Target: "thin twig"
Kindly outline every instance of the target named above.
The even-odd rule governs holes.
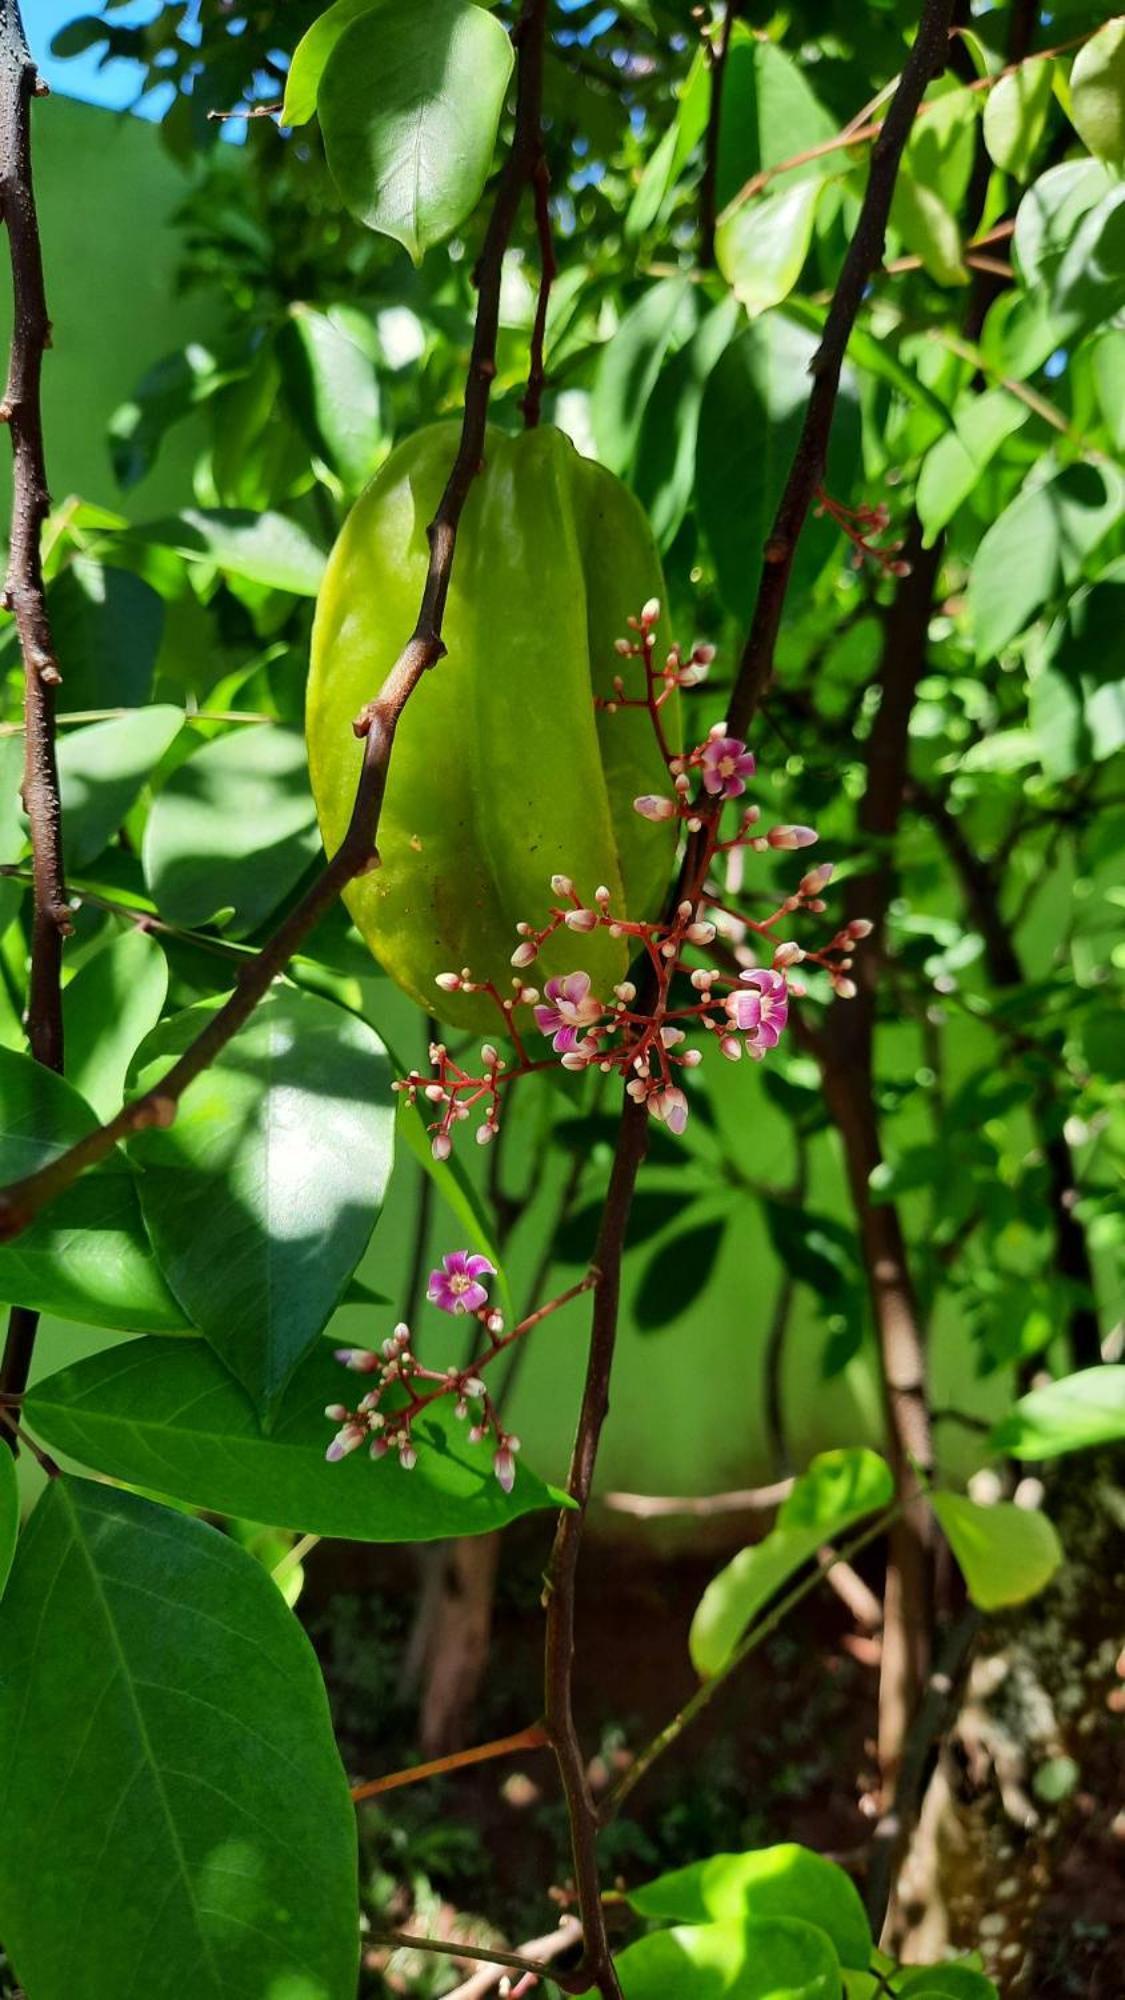
[[[531,1750],[549,1747],[549,1739],[543,1724],[534,1724],[517,1733],[394,1772],[352,1788],[351,1797],[356,1803],[383,1793],[524,1750]]]
[[[32,843],[33,906],[27,1028],[30,1052],[39,1063],[60,1074],[63,1068],[62,945],[71,928],[64,881],[60,794],[55,743],[55,690],[61,679],[47,605],[41,557],[42,530],[50,509],[42,429],[41,384],[43,358],[51,338],[32,168],[31,101],[46,92],[28,48],[17,0],[0,0],[0,210],[7,228],[13,291],[13,319],[8,376],[0,416],[11,428],[13,487],[9,563],[1,604],[14,615],[23,660],[26,733],[23,790]],[[0,1389],[19,1393],[27,1384],[38,1325],[39,1313],[18,1305],[12,1309],[0,1374]],[[15,1433],[6,1441],[15,1449]]]
[[[462,1960],[473,1961],[503,1969],[549,1977],[566,1993],[583,1993],[588,1989],[583,1974],[562,1974],[551,1970],[546,1962],[532,1959],[496,1948],[481,1948],[458,1942],[422,1937],[406,1933],[373,1931],[370,1935],[371,1943],[397,1950],[409,1950],[436,1954]]]
[[[551,292],[558,270],[550,213],[550,174],[545,151],[541,143],[532,178],[536,227],[540,262],[540,276],[530,346],[529,371],[526,392],[521,404],[527,429],[536,428],[540,421],[546,378],[544,354]]]
[[[364,742],[363,760],[351,817],[341,845],[260,953],[242,972],[237,988],[157,1086],[122,1107],[116,1116],[39,1170],[0,1191],[0,1241],[13,1237],[84,1171],[108,1155],[117,1143],[148,1127],[170,1125],[185,1091],[210,1065],[248,1019],[302,943],[352,879],[378,866],[376,838],[396,729],[405,705],[423,677],[445,655],[442,630],[460,519],[470,489],[483,461],[489,398],[495,373],[502,263],[522,197],[538,159],[547,0],[532,0],[519,25],[519,71],[515,135],[498,187],[478,267],[478,304],[459,449],[429,534],[430,556],[416,628],[376,696],[363,710],[353,726]]]
[[[581,1940],[581,1928],[574,1917],[564,1917],[556,1929],[542,1937],[528,1942],[521,1948],[521,1955],[539,1960],[545,1965],[574,1947]],[[486,2000],[486,1996],[493,1993],[504,1977],[503,1968],[493,1966],[484,1968],[447,1995],[445,2000]],[[558,1974],[553,1972],[548,1975],[552,1983],[558,1983]]]

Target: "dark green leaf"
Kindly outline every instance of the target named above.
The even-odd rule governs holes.
[[[234,937],[246,936],[258,928],[298,884],[320,849],[303,741],[297,731],[273,725],[241,728],[202,744],[173,774],[156,799],[145,829],[143,852],[145,878],[163,917],[188,929],[207,925],[221,912],[234,912],[225,925]]]
[[[140,577],[125,569],[106,568],[89,557],[77,556],[51,586],[48,595],[53,630],[63,681],[59,704],[61,712],[72,713],[114,707],[138,707],[149,698],[164,625],[164,604],[155,590]]]
[[[743,24],[736,25],[724,75],[718,163],[718,200],[721,209],[731,204],[750,178],[836,135],[838,122],[811,90],[805,67],[768,38],[753,33]],[[815,178],[822,169],[822,162],[815,161],[786,173],[773,185],[785,189],[805,175]]]
[[[654,283],[625,315],[611,340],[601,350],[591,400],[591,418],[601,460],[620,476],[626,474],[637,450],[646,413],[668,354],[692,337],[698,322],[698,304],[694,288],[687,278],[671,278]]]
[[[28,1228],[0,1247],[0,1298],[80,1322],[127,1331],[181,1331],[188,1322],[163,1281],[142,1223],[134,1177],[124,1156],[117,1151],[48,1206]],[[93,1130],[98,1122],[89,1106],[67,1083],[25,1055],[0,1048],[0,1185],[16,1180],[42,1166]]]
[[[18,1538],[20,1503],[15,1458],[5,1442],[0,1439],[0,1600],[3,1596]]]
[[[141,1171],[141,1198],[146,1224],[169,1284],[200,1330],[269,1419],[293,1373],[325,1327],[362,1255],[381,1208],[392,1164],[394,1107],[390,1066],[381,1042],[364,1021],[296,988],[275,987],[248,1022],[185,1094],[173,1127],[141,1133],[130,1144]],[[137,1088],[150,1090],[208,1022],[217,1003],[205,1002],[164,1023],[139,1052]]]
[[[681,1232],[658,1249],[648,1264],[638,1289],[634,1304],[636,1322],[641,1331],[650,1332],[666,1328],[698,1301],[708,1285],[716,1264],[726,1228],[724,1219],[699,1223]]]
[[[300,1366],[283,1398],[271,1436],[262,1436],[251,1402],[204,1341],[150,1338],[106,1350],[36,1384],[27,1402],[27,1421],[47,1444],[97,1471],[215,1512],[264,1521],[297,1531],[358,1541],[408,1542],[489,1532],[530,1511],[559,1504],[559,1498],[518,1458],[515,1488],[506,1496],[493,1473],[490,1446],[471,1444],[448,1399],[437,1404],[416,1425],[417,1466],[405,1472],[393,1454],[373,1463],[364,1450],[329,1465],[324,1454],[337,1426],[324,1417],[328,1404],[351,1400],[365,1378],[346,1372],[323,1340]]]
[[[374,335],[369,320],[356,310],[336,305],[323,313],[304,305],[294,305],[278,341],[278,356],[293,411],[312,450],[351,488],[358,488],[374,469],[381,443],[379,387],[374,364]]]
[[[1117,469],[1107,461],[1103,465],[1075,464],[1036,485],[1028,484],[990,527],[978,549],[971,576],[969,598],[978,662],[988,660],[1021,633],[1064,586],[1080,580],[1085,562],[1121,516],[1125,483]]]
[[[632,484],[646,510],[660,549],[669,549],[684,522],[694,487],[699,416],[706,380],[738,328],[740,317],[737,301],[730,298],[707,315],[690,341],[666,362],[644,411],[633,470]]]
[[[31,1995],[103,2000],[133,1992],[151,2000],[231,2000],[235,1994],[289,1994],[301,2000],[341,2000],[355,1991],[358,1951],[355,1818],[314,1653],[264,1569],[232,1542],[198,1520],[79,1479],[51,1481],[23,1537],[0,1621],[0,1731],[6,1791],[0,1822],[0,1929],[18,1978]],[[67,1894],[43,1846],[48,1837],[57,1863],[65,1862]]]
[[[167,993],[168,975],[164,953],[153,937],[141,929],[131,928],[113,937],[83,965],[64,990],[64,1041],[66,1078],[103,1121],[112,1118],[122,1105],[127,1071],[138,1046],[159,1020]]]
[[[67,861],[73,868],[84,868],[101,854],[121,825],[139,793],[185,724],[182,711],[169,705],[157,705],[117,719],[69,730],[61,734],[58,753]]]

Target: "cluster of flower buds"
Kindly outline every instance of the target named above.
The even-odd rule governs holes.
[[[357,1348],[338,1349],[335,1357],[347,1370],[373,1379],[354,1408],[343,1402],[328,1405],[325,1414],[338,1428],[325,1454],[335,1464],[366,1444],[373,1460],[395,1453],[403,1470],[412,1470],[418,1461],[412,1426],[423,1411],[441,1399],[452,1398],[455,1417],[468,1423],[470,1443],[493,1442],[492,1470],[505,1494],[513,1491],[520,1440],[504,1430],[481,1373],[527,1326],[503,1338],[503,1316],[489,1306],[485,1277],[495,1275],[495,1267],[483,1256],[454,1250],[430,1276],[427,1298],[442,1311],[476,1317],[488,1338],[488,1348],[466,1369],[433,1370],[424,1366],[413,1351],[411,1328],[400,1322],[378,1351]]]
[[[691,685],[705,674],[713,649],[696,646],[686,666],[677,648],[658,669],[654,638],[661,607],[653,600],[629,624],[638,637],[617,642],[620,654],[641,660],[645,673],[645,693],[634,701],[622,691],[615,705],[648,707],[669,772],[670,791],[636,798],[635,811],[653,821],[678,820],[687,836],[702,835],[692,891],[664,921],[639,923],[615,908],[605,886],[586,899],[565,874],[551,877],[553,900],[543,924],[518,923],[512,999],[488,982],[474,981],[470,968],[439,975],[444,990],[486,994],[494,1000],[514,1049],[510,1060],[486,1042],[477,1069],[466,1068],[441,1042],[431,1045],[432,1074],[411,1073],[397,1085],[413,1104],[421,1098],[434,1109],[429,1128],[435,1157],[448,1158],[456,1126],[476,1114],[478,1142],[491,1142],[498,1128],[504,1091],[518,1077],[558,1062],[567,1070],[618,1073],[631,1097],[679,1134],[690,1112],[680,1073],[698,1066],[710,1039],[728,1060],[761,1059],[776,1046],[787,1021],[789,1001],[807,990],[794,969],[808,963],[825,971],[837,998],[854,998],[853,950],[872,928],[860,919],[844,925],[820,948],[803,947],[780,928],[793,914],[823,915],[832,865],[813,866],[767,917],[752,918],[726,900],[738,894],[744,853],[803,850],[818,839],[814,828],[789,823],[763,827],[758,806],[742,805],[735,830],[722,838],[723,807],[742,798],[755,774],[755,759],[744,742],[719,721],[703,743],[682,754],[667,746],[660,711],[675,686]],[[583,966],[547,980],[541,992],[523,979],[548,942],[564,932],[580,938],[600,929],[628,943],[636,974],[599,995]],[[529,1051],[526,1010],[553,1053],[545,1058]]]
[[[904,545],[901,539],[891,543],[877,543],[873,537],[885,535],[890,525],[890,512],[885,502],[853,509],[832,498],[824,488],[819,487],[814,512],[817,517],[829,516],[853,544],[852,566],[859,571],[869,560],[887,575],[898,577],[909,576],[912,565],[900,555]]]

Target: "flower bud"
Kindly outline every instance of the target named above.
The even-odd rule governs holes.
[[[773,956],[773,969],[780,970],[803,961],[805,956],[803,949],[794,941],[787,941],[778,945]]]
[[[452,1143],[449,1134],[445,1132],[440,1132],[433,1137],[431,1148],[433,1158],[441,1163],[449,1159],[452,1149]]]
[[[661,605],[659,599],[653,597],[648,600],[643,607],[640,616],[642,627],[651,627],[658,623],[661,615]]]
[[[806,826],[797,826],[781,825],[770,829],[765,838],[769,847],[780,849],[798,849],[814,844],[818,838],[816,831]]]
[[[656,795],[644,795],[633,800],[634,810],[640,815],[651,821],[658,822],[675,817],[676,807],[672,800]]]
[[[531,964],[536,958],[538,954],[538,948],[534,943],[526,942],[517,947],[510,957],[510,962],[513,967],[522,968]]]
[[[834,870],[834,863],[825,862],[810,870],[802,879],[799,885],[800,894],[807,897],[819,896],[831,880]]]
[[[564,919],[566,927],[576,932],[587,933],[595,929],[598,921],[596,911],[584,908],[580,908],[568,912]]]
[[[452,992],[458,991],[462,983],[459,973],[454,972],[447,972],[436,975],[435,982],[443,991]]]
[[[556,895],[569,896],[574,893],[574,883],[567,875],[560,873],[552,874],[550,883],[551,889]]]

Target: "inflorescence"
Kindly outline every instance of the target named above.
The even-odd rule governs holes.
[[[783,936],[782,923],[797,912],[821,915],[832,864],[814,866],[768,916],[754,920],[725,900],[739,894],[745,853],[805,849],[819,837],[811,827],[785,824],[762,828],[759,807],[742,805],[734,832],[721,838],[723,807],[742,798],[756,770],[753,753],[720,721],[701,745],[682,753],[667,742],[662,711],[674,690],[698,685],[714,657],[714,648],[697,646],[687,660],[675,646],[659,665],[654,654],[660,604],[653,599],[630,624],[634,637],[617,641],[619,656],[641,662],[644,691],[631,696],[621,674],[604,708],[646,707],[669,772],[670,791],[636,798],[634,809],[649,821],[678,821],[688,841],[684,896],[669,920],[640,923],[614,908],[608,888],[585,898],[565,874],[552,876],[553,901],[542,926],[518,923],[511,997],[490,981],[475,981],[470,967],[438,975],[444,991],[488,995],[515,1050],[510,1059],[491,1043],[483,1044],[479,1068],[465,1068],[441,1041],[431,1045],[432,1076],[413,1072],[396,1085],[413,1105],[420,1097],[435,1110],[429,1129],[434,1157],[448,1158],[456,1126],[477,1113],[476,1139],[486,1145],[497,1135],[504,1092],[519,1076],[560,1064],[570,1071],[594,1070],[621,1075],[630,1096],[678,1135],[686,1125],[690,1107],[680,1076],[701,1064],[706,1046],[716,1046],[727,1060],[761,1059],[776,1046],[787,1021],[789,1001],[807,990],[794,969],[808,962],[824,969],[838,998],[853,998],[852,952],[872,927],[862,919],[844,925],[818,950]],[[549,978],[541,991],[523,978],[548,941],[565,930],[579,939],[599,930],[629,942],[638,973],[599,995],[581,963],[564,976]],[[527,1010],[553,1053],[542,1057],[529,1052]],[[726,946],[727,971],[706,962],[717,938]],[[770,946],[769,964],[757,964],[752,938]]]

